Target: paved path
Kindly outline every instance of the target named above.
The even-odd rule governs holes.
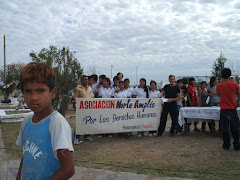
[[[75,167],[75,171],[76,171],[75,175],[70,179],[75,180],[182,180],[182,178],[161,177],[151,176],[144,175],[131,173],[121,172],[115,172],[107,170],[79,167]],[[4,146],[2,139],[1,128],[0,129],[0,180],[15,180],[20,162],[20,160],[8,160],[6,157]]]

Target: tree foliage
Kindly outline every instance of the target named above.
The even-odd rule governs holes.
[[[213,76],[217,76],[219,80],[220,79],[221,81],[221,71],[223,68],[223,64],[220,60],[220,58],[217,58],[214,62],[212,69],[212,74]]]
[[[22,68],[26,65],[22,63],[13,63],[6,66],[6,83],[4,84],[5,88],[2,87],[3,94],[4,92],[6,96],[4,97],[8,98],[11,93],[17,88],[19,76]],[[0,70],[0,77],[1,81],[4,81],[4,68],[3,66]]]
[[[59,112],[63,115],[65,115],[65,113],[68,107],[71,97],[71,90],[73,90],[78,84],[83,71],[80,64],[69,49],[64,47],[62,49],[58,49],[58,48],[54,46],[51,46],[47,49],[45,48],[41,50],[38,54],[34,52],[31,52],[30,55],[33,61],[42,62],[46,63],[52,66],[56,74],[57,88],[57,94],[54,103],[54,107],[57,108],[58,103],[60,106]]]

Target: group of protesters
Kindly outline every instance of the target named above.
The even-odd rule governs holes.
[[[211,76],[209,86],[206,81],[202,81],[196,88],[196,83],[194,77],[190,77],[187,83],[181,79],[176,80],[174,75],[169,75],[169,84],[165,85],[163,89],[158,90],[156,81],[151,80],[148,87],[145,78],[141,78],[138,86],[134,87],[136,88],[130,86],[130,80],[127,78],[124,79],[123,73],[119,72],[112,80],[104,75],[98,76],[94,74],[90,76],[83,75],[80,85],[76,88],[75,97],[80,98],[162,98],[160,97],[167,99],[167,102],[164,102],[161,115],[160,123],[158,131],[142,132],[137,133],[138,137],[145,136],[161,136],[165,130],[168,115],[170,112],[171,119],[172,121],[170,131],[170,136],[173,136],[175,134],[180,135],[182,131],[182,127],[178,123],[178,116],[180,108],[186,106],[200,107],[213,106],[221,107],[219,93],[217,90],[217,86],[219,83],[219,79],[215,76]],[[198,122],[195,122],[193,130],[197,132],[206,132],[206,122],[202,122],[201,128],[198,128]],[[215,131],[215,124],[207,123],[211,132]],[[84,135],[84,139],[88,141],[94,140],[88,135]],[[234,76],[230,76],[226,78],[229,81],[235,81]],[[75,140],[75,144],[79,144],[79,135]],[[189,123],[186,130],[190,131],[190,125]],[[108,134],[108,137],[112,137],[112,134]],[[237,96],[234,96],[236,102]],[[236,110],[235,105],[232,108]],[[97,136],[101,138],[102,134]],[[236,106],[239,104],[235,102]],[[238,84],[234,82],[236,86],[237,85]],[[229,89],[231,86],[229,84]],[[239,94],[239,86],[238,89]]]

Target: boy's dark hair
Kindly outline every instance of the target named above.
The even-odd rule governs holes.
[[[99,78],[105,79],[106,77],[106,75],[100,75]]]
[[[156,81],[152,80],[150,82],[150,86],[153,82],[156,86]]]
[[[190,77],[189,80],[189,84],[193,81],[195,81],[195,78],[194,77]]]
[[[119,81],[119,84],[122,83],[124,84],[124,81]]]
[[[223,70],[222,68],[221,74],[222,78],[227,79],[231,76],[231,70],[228,68],[224,68]]]
[[[82,75],[80,79],[81,79],[81,81],[86,77],[89,77],[86,75]],[[88,78],[88,79],[89,79],[90,78]]]
[[[131,81],[127,78],[125,78],[124,81],[125,83],[128,79],[128,81]]]
[[[119,78],[120,77],[116,76],[113,78],[113,82],[114,80],[118,80],[119,82]]]
[[[206,84],[207,84],[206,81],[203,81],[200,83],[201,85],[205,83]]]
[[[177,81],[177,85],[179,83],[183,83],[183,80],[182,79],[178,79]]]
[[[54,71],[51,66],[45,63],[37,62],[32,62],[28,64],[21,70],[19,80],[21,84],[21,89],[23,92],[24,88],[24,84],[27,82],[37,81],[38,83],[42,83],[47,85],[49,87],[50,91],[56,86],[56,76]]]
[[[95,74],[91,75],[91,77],[95,80],[93,81],[98,81],[98,76]]]

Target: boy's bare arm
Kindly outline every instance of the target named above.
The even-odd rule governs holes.
[[[21,180],[21,173],[22,169],[23,157],[20,163],[19,169],[17,175],[16,180]]]
[[[236,97],[237,101],[237,107],[239,104],[239,99],[240,101],[239,96],[239,90],[236,95],[237,99]]]
[[[191,99],[189,94],[187,94],[187,100],[190,106],[192,106],[192,104]]]
[[[58,150],[57,151],[57,155],[60,162],[60,167],[51,178],[51,180],[63,180],[68,179],[73,176],[75,172],[74,163],[73,152],[68,150],[69,149],[60,149]]]

